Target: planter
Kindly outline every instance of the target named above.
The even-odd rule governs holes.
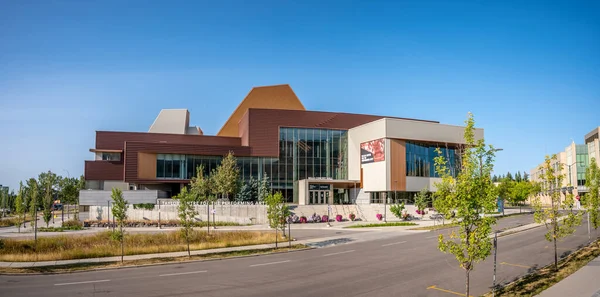
[[[351,213],[348,218],[351,220],[349,221],[354,221],[356,217],[355,214]]]
[[[338,222],[342,222],[343,218],[342,215],[338,215],[340,214],[336,215],[336,221]]]
[[[324,222],[329,222],[329,217],[327,215],[324,215],[321,217],[321,221]]]
[[[376,213],[376,217],[380,222],[382,220],[383,216],[383,215],[378,213],[377,215]]]
[[[301,216],[300,219],[300,223],[307,223],[307,218],[305,216]]]

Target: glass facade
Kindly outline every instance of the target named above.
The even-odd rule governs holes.
[[[406,141],[406,168],[407,176],[426,177],[440,177],[435,170],[435,165],[434,158],[438,156],[436,150],[437,146],[431,144],[425,143]],[[448,162],[452,175],[455,176],[457,169],[457,151],[453,148],[440,148],[443,156],[445,157]]]
[[[588,147],[587,145],[576,145],[576,159],[577,165],[576,163],[577,173],[577,186],[585,186],[585,171],[589,164]]]
[[[302,179],[315,178],[347,179],[347,130],[336,130],[301,128],[280,128],[279,135],[279,158],[261,157],[237,157],[238,165],[242,179],[246,181],[252,177],[257,178],[265,174],[270,178],[271,188],[275,191],[281,191],[288,202],[297,202],[297,181]],[[157,154],[157,171],[156,178],[161,179],[191,179],[195,174],[195,168],[204,164],[204,174],[207,174],[218,166],[222,160],[221,156],[180,155],[175,154]]]

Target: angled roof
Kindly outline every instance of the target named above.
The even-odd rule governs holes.
[[[254,87],[243,100],[225,123],[217,134],[217,136],[239,137],[238,126],[239,121],[249,108],[272,109],[295,110],[306,110],[305,108],[292,89],[288,84],[281,85]]]
[[[188,126],[189,120],[189,113],[187,109],[162,109],[157,117],[154,122],[149,129],[148,133],[157,133],[180,134],[185,134]]]

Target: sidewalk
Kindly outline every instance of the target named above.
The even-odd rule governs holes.
[[[600,297],[600,257],[597,257],[579,270],[548,289],[539,294],[540,297],[561,297],[565,296],[574,297]]]

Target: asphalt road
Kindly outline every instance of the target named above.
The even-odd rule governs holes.
[[[200,262],[56,275],[16,276],[0,276],[0,291],[3,296],[215,296],[437,296],[457,296],[453,292],[464,293],[464,272],[458,266],[454,257],[437,251],[437,232],[427,232],[304,251],[226,260]],[[551,245],[544,240],[545,227],[540,227],[527,231],[499,238],[497,278],[500,283],[511,281],[534,267],[546,265],[554,260]],[[476,296],[488,292],[492,282],[493,264],[491,258],[479,264],[471,274],[471,295]],[[578,229],[575,235],[559,243],[560,253],[565,254],[588,241],[585,222]],[[498,227],[508,224],[519,224],[530,216],[504,218]]]

